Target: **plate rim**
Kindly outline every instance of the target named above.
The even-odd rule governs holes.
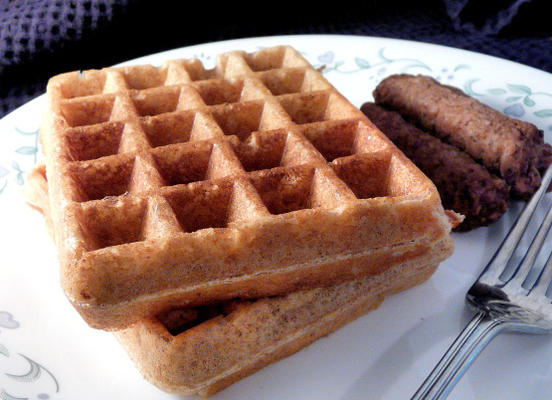
[[[370,36],[331,34],[309,34],[307,35],[286,35],[266,36],[232,39],[203,43],[166,50],[135,58],[115,65],[123,65],[129,63],[139,63],[141,59],[152,57],[164,57],[168,53],[191,50],[206,46],[213,46],[217,45],[230,46],[238,45],[241,43],[256,42],[266,40],[278,40],[283,38],[291,40],[298,39],[303,40],[307,40],[328,38],[341,40],[346,39],[352,39],[362,41],[375,39],[379,41],[390,42],[400,42],[400,45],[407,45],[413,43],[420,45],[432,47],[437,47],[446,51],[461,52],[467,53],[472,57],[487,59],[492,62],[494,59],[498,59],[502,63],[508,63],[510,67],[522,68],[522,70],[531,69],[546,74],[546,79],[552,78],[552,74],[523,64],[493,56],[462,49],[435,44],[402,39],[386,38]],[[4,116],[0,121],[0,125],[8,117],[13,118],[13,113],[23,113],[28,112],[27,108],[33,107],[36,102],[44,101],[45,94],[42,94],[17,108]],[[531,370],[527,366],[524,371]],[[448,274],[450,271],[444,271]]]
[[[153,57],[170,57],[172,53],[183,51],[188,51],[207,46],[232,46],[237,44],[267,40],[277,40],[281,39],[294,40],[308,40],[321,39],[325,38],[335,40],[346,40],[365,41],[376,40],[384,42],[405,44],[413,44],[438,49],[441,51],[450,51],[462,53],[473,57],[479,57],[488,61],[496,61],[510,64],[510,67],[517,68],[528,69],[535,73],[544,74],[552,79],[552,73],[515,61],[484,53],[441,44],[398,38],[392,38],[380,36],[341,34],[285,34],[283,35],[271,35],[263,36],[245,37],[193,44],[160,51],[137,57],[118,63],[108,66],[115,67],[129,65],[137,65],[145,61],[142,60]],[[30,103],[42,101],[46,93],[43,93],[28,101],[6,114],[0,119],[0,123],[5,119]],[[59,73],[72,72],[70,70]]]

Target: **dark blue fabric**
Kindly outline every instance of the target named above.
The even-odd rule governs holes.
[[[24,0],[0,0],[0,117],[20,105],[43,92],[48,77],[68,70],[100,67],[155,52],[183,46],[219,40],[266,35],[328,33],[365,35],[407,39],[447,45],[501,57],[552,72],[552,28],[547,19],[548,7],[547,0],[366,0],[361,3],[349,2],[318,3],[315,13],[297,6],[297,2],[286,1],[258,3],[254,8],[240,8],[237,1],[226,4],[187,2],[168,0],[72,0],[68,1]]]
[[[456,31],[460,32],[475,33],[479,33],[487,35],[499,33],[502,29],[511,24],[518,14],[522,5],[531,2],[531,0],[482,1],[456,0],[448,0],[444,2],[446,7],[447,13],[451,20]]]

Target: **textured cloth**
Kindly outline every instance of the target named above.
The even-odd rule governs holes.
[[[464,31],[470,33],[497,34],[504,28],[511,24],[518,14],[522,5],[531,2],[530,0],[480,1],[458,0],[447,0],[445,4],[448,16],[451,18],[455,30],[460,31]]]
[[[21,0],[0,0],[0,117],[44,91],[48,77],[68,70],[101,67],[156,52],[189,45],[219,40],[268,35],[321,33],[366,35],[414,40],[457,47],[505,58],[548,71],[552,71],[552,44],[545,0],[417,0],[366,0],[362,3],[342,4],[340,8],[323,6],[313,14],[297,13],[297,5],[290,2],[278,2],[279,6],[255,12],[253,24],[250,12],[233,4],[219,5],[210,9],[201,4],[168,0],[73,0],[69,1]]]

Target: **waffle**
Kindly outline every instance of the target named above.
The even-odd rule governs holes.
[[[363,314],[378,307],[386,296],[423,282],[431,276],[438,264],[452,253],[453,244],[450,237],[446,237],[430,251],[371,276],[329,287],[300,291],[281,296],[249,300],[232,300],[215,305],[184,309],[174,309],[160,315],[144,318],[129,328],[113,332],[120,343],[124,347],[142,375],[153,384],[165,391],[177,394],[198,394],[206,398],[269,364],[294,353],[318,339],[334,331]],[[43,165],[30,173],[26,190],[26,198],[29,204],[44,213],[47,227],[51,226],[48,199],[48,189]]]
[[[62,286],[69,300],[91,326],[103,329],[121,329],[144,318],[180,305],[189,307],[236,298],[255,298],[343,282],[382,271],[432,249],[448,235],[451,228],[434,185],[355,107],[295,50],[281,45],[251,53],[235,51],[218,55],[215,68],[206,69],[199,60],[171,60],[159,66],[131,66],[62,74],[51,79],[47,88],[47,107],[40,133],[47,168],[54,235],[60,257]]]
[[[385,297],[423,282],[431,276],[440,261],[451,252],[451,240],[447,238],[427,254],[394,266],[381,273],[329,287],[296,292],[279,297],[272,297],[251,301],[226,302],[213,311],[215,315],[205,321],[189,321],[181,333],[177,326],[175,334],[157,318],[147,318],[129,328],[114,333],[133,361],[136,367],[147,380],[162,390],[176,394],[197,394],[207,397],[272,363],[295,353],[318,339],[331,333],[369,311],[378,307]],[[175,310],[176,315],[184,310]]]

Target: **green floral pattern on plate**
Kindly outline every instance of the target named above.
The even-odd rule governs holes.
[[[25,355],[20,353],[12,354],[6,346],[0,343],[0,357],[13,361],[11,367],[15,370],[15,366],[20,364],[21,359],[25,360],[29,370],[22,372],[12,372],[2,371],[4,376],[8,378],[5,384],[0,385],[0,399],[5,400],[24,400],[32,398],[28,395],[22,398],[19,392],[14,396],[15,390],[21,391],[21,387],[17,389],[8,388],[10,381],[15,387],[17,383],[31,384],[37,382],[43,378],[50,383],[41,382],[41,388],[47,386],[51,387],[54,393],[58,393],[60,389],[58,381],[52,373],[42,365]],[[11,330],[15,330],[20,327],[20,323],[8,311],[0,311],[0,332],[7,329]],[[50,394],[40,390],[36,398],[43,400],[52,398]],[[27,394],[37,389],[24,384]]]
[[[506,114],[515,118],[520,118],[525,117],[526,113],[530,113],[534,116],[543,119],[552,117],[552,93],[533,90],[530,86],[519,84],[507,83],[502,87],[497,87],[486,89],[486,93],[498,98],[502,98],[507,105],[502,111]],[[481,93],[474,91],[473,86],[480,79],[473,79],[465,84],[464,88],[466,92],[473,96],[485,96],[485,93]],[[548,125],[547,129],[552,131],[552,125]]]
[[[24,130],[16,126],[10,134],[18,136],[18,146],[14,149],[12,158],[10,162],[4,163],[8,160],[0,160],[0,195],[5,191],[9,183],[14,183],[20,186],[24,185],[24,175],[37,161],[39,151],[38,140],[38,128],[30,131]]]

